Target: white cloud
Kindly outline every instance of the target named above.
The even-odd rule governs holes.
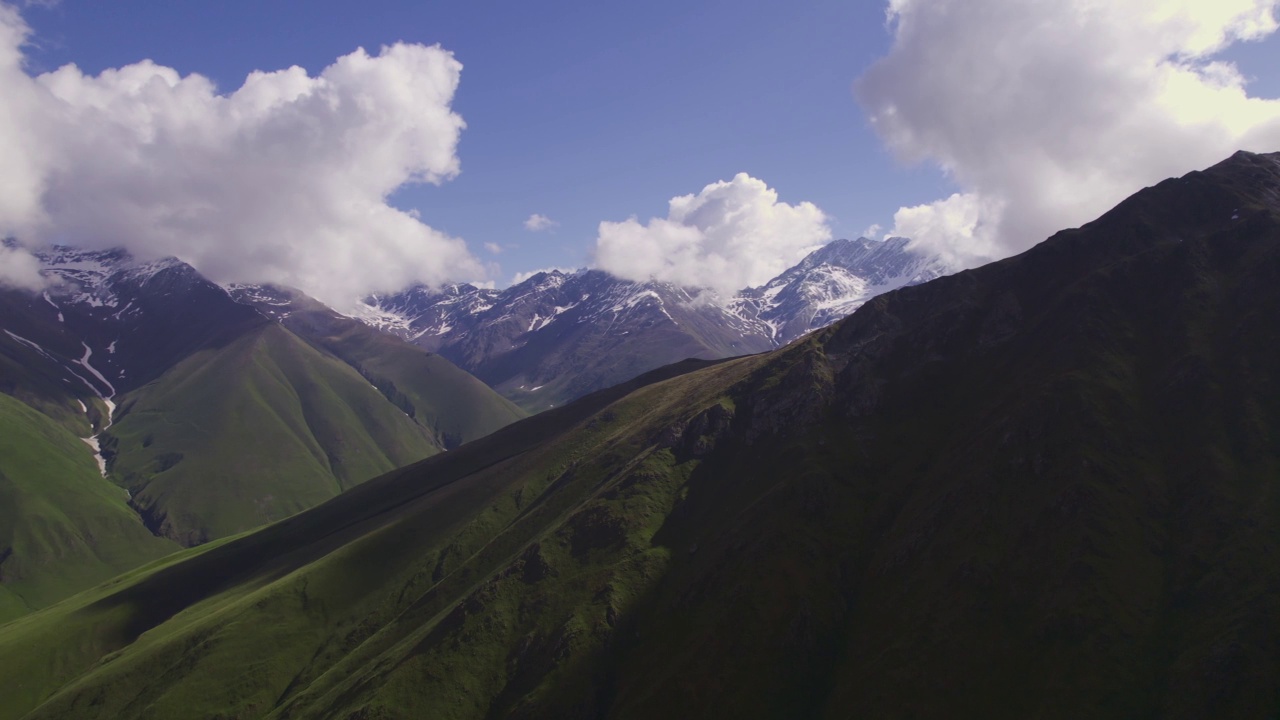
[[[800,260],[804,255],[832,238],[825,214],[809,201],[793,205],[778,201],[777,193],[762,181],[741,172],[730,181],[708,184],[700,193],[672,198],[667,218],[654,218],[644,225],[634,217],[624,222],[601,222],[597,239],[596,260],[598,267],[621,277],[636,280],[658,279],[689,287],[709,288],[726,297],[745,287],[762,284]]]
[[[484,242],[483,246],[486,251],[494,255],[502,253],[503,249],[502,246],[496,243],[488,242]]]
[[[523,224],[526,230],[537,232],[551,229],[559,225],[558,223],[548,217],[537,213],[535,213],[525,220]]]
[[[0,245],[0,287],[7,287],[32,290],[38,290],[45,286],[45,282],[39,272],[40,264],[38,260],[23,248]]]
[[[888,14],[895,40],[891,51],[857,81],[858,95],[881,136],[904,161],[936,161],[962,191],[935,203],[898,210],[892,234],[915,238],[919,244],[968,265],[1020,251],[1061,229],[1089,221],[1141,187],[1215,163],[1239,149],[1273,151],[1280,149],[1280,102],[1250,97],[1238,69],[1213,57],[1231,43],[1262,38],[1276,30],[1276,0],[890,0]]]
[[[518,272],[513,275],[510,285],[515,285],[519,284],[540,273],[548,273],[559,272],[568,274],[574,272],[574,269],[559,267],[547,267],[525,272]]]
[[[389,194],[407,183],[442,183],[460,172],[456,147],[464,122],[451,108],[462,65],[438,46],[395,44],[372,56],[361,49],[340,58],[314,78],[301,68],[251,73],[236,91],[221,95],[208,79],[144,61],[89,77],[72,65],[33,78],[24,72],[21,46],[30,32],[13,6],[0,3],[0,167],[0,234],[12,234],[29,246],[55,241],[90,248],[124,246],[141,258],[176,254],[217,281],[279,282],[297,286],[329,302],[344,305],[362,293],[400,288],[412,282],[439,283],[454,277],[484,274],[461,240],[445,235],[386,203]]]

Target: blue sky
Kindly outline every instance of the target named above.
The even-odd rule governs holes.
[[[876,2],[675,2],[629,3],[554,2],[487,4],[468,2],[312,2],[305,5],[280,2],[158,3],[64,1],[51,9],[29,8],[24,14],[37,35],[30,70],[39,73],[72,61],[88,74],[149,58],[181,73],[201,73],[231,91],[254,69],[272,70],[299,64],[314,74],[359,45],[371,50],[398,40],[444,46],[465,66],[454,107],[468,123],[458,150],[463,173],[443,186],[410,186],[394,197],[397,206],[419,208],[425,223],[466,240],[479,256],[486,241],[507,246],[498,258],[504,276],[538,267],[586,264],[599,222],[665,214],[667,200],[744,171],[765,181],[787,202],[812,201],[830,216],[835,236],[857,235],[873,223],[888,224],[899,204],[931,201],[950,186],[928,165],[910,169],[896,163],[871,131],[851,91],[854,78],[890,47],[883,6]],[[534,212],[559,222],[551,233],[531,233],[521,225]]]
[[[1058,229],[1087,221],[1142,186],[1213,163],[1236,149],[1280,151],[1280,70],[1275,17],[1280,0],[1119,0],[894,0],[892,23],[884,1],[763,2],[759,0],[627,3],[321,2],[34,2],[16,6],[0,0],[1,30],[21,26],[21,74],[0,72],[10,112],[0,107],[0,157],[26,206],[0,198],[0,230],[30,242],[124,243],[138,255],[176,253],[216,279],[294,283],[332,302],[386,284],[486,279],[501,285],[532,268],[585,266],[609,243],[609,270],[727,289],[757,282],[827,238],[856,236],[872,225],[917,239],[915,248],[970,266],[1022,250]],[[270,81],[291,101],[245,121],[230,99],[252,71],[277,71],[296,65],[307,71],[307,90],[280,74]],[[318,87],[321,74],[350,61],[356,47],[367,49],[379,71]],[[463,65],[459,82],[446,60],[423,49],[381,59],[380,48],[398,42],[445,48]],[[386,144],[366,133],[344,153],[326,146],[391,117]],[[441,185],[407,183],[389,194],[389,204],[421,221],[386,209],[381,198],[411,173],[438,175]],[[365,80],[381,84],[364,112],[351,110]],[[151,74],[164,79],[166,95],[128,84]],[[177,78],[195,73],[210,79],[217,89],[183,86]],[[534,212],[557,223],[537,233],[523,227]],[[74,62],[83,74],[39,76]],[[268,142],[273,128],[303,138]],[[402,168],[383,154],[414,153]],[[691,194],[678,215],[667,201]],[[449,110],[467,123],[459,140]],[[133,75],[95,77],[130,65]],[[195,138],[172,137],[173,128],[188,128]],[[133,65],[145,59],[178,72]]]

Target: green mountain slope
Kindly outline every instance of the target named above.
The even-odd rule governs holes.
[[[1148,189],[1086,227],[1060,234],[1019,257],[878,298],[838,325],[769,355],[678,367],[591,396],[364,484],[323,505],[260,530],[130,574],[51,608],[0,627],[0,686],[13,689],[0,717],[540,718],[757,717],[1267,717],[1280,709],[1280,520],[1280,325],[1280,157],[1241,155],[1215,168]]]
[[[7,396],[0,393],[0,622],[40,607],[177,549],[171,542],[152,536],[127,506],[124,492],[101,477],[89,446],[48,417]]]
[[[242,302],[249,302],[319,349],[343,360],[354,368],[401,410],[432,432],[437,445],[449,449],[486,435],[503,426],[527,416],[526,412],[497,394],[482,382],[441,357],[334,311],[297,290],[254,286],[251,293],[244,289],[236,294]]]
[[[128,489],[115,491],[93,471],[91,484],[78,475],[49,479],[40,474],[83,465],[88,448],[83,442],[42,444],[48,463],[32,464],[16,455],[0,454],[0,465],[21,463],[20,482],[8,488],[9,513],[0,515],[0,536],[24,537],[47,524],[45,510],[65,506],[69,515],[57,522],[74,524],[108,492],[116,509],[133,510],[132,530],[150,528],[158,535],[189,545],[239,532],[318,504],[354,484],[487,433],[524,415],[474,378],[437,357],[341,317],[311,300],[313,323],[293,325],[310,332],[306,341],[243,304],[178,260],[133,267],[122,253],[84,253],[62,248],[57,260],[80,273],[43,295],[0,289],[0,392],[43,414],[28,430],[47,434],[52,421],[79,438],[107,430],[100,438],[113,481]],[[107,561],[86,564],[85,550],[50,549],[38,542],[19,544],[0,576],[12,612],[47,605],[174,546],[151,535],[97,527],[86,520],[84,534],[138,541],[133,553],[115,548]],[[102,395],[119,403],[114,427]],[[12,596],[19,577],[28,589]],[[67,535],[62,525],[48,532]],[[84,267],[103,269],[86,276]]]
[[[154,382],[124,396],[104,445],[110,454],[111,475],[133,494],[133,503],[156,531],[188,546],[264,524],[313,506],[364,480],[440,451],[431,433],[395,407],[354,370],[337,359],[320,353],[277,324],[264,321],[257,330],[222,347],[205,349],[185,359]]]

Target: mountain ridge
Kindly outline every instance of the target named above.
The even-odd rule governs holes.
[[[16,508],[27,504],[41,512],[7,514],[0,522],[0,586],[25,578],[33,608],[55,600],[54,585],[66,595],[128,568],[130,560],[154,560],[157,535],[170,550],[238,533],[314,505],[359,482],[490,432],[526,414],[444,359],[344,318],[314,330],[294,324],[293,330],[211,282],[174,257],[139,263],[122,251],[83,251],[57,246],[38,254],[50,285],[40,293],[0,289],[0,391],[84,442],[53,440],[41,445],[54,454],[72,454],[61,467],[69,476],[47,482],[64,488],[67,513],[50,510],[37,479],[43,465],[16,451],[0,457],[0,490]],[[91,483],[74,469],[96,456],[101,476]],[[92,547],[116,547],[111,563],[97,562]],[[335,314],[308,298],[315,318]],[[134,513],[133,524],[119,521],[121,509]],[[82,578],[80,588],[56,578]],[[5,417],[29,417],[16,408]],[[131,556],[121,546],[137,548]]]
[[[720,358],[759,352],[780,346],[848,314],[878,292],[931,279],[952,270],[940,261],[916,252],[905,238],[833,240],[760,288],[748,288],[729,299],[664,282],[625,280],[596,269],[540,272],[505,290],[491,290],[463,284],[447,286],[436,292],[419,286],[394,295],[370,297],[352,316],[447,357],[522,406],[536,412],[685,357]]]
[[[1268,560],[1280,546],[1280,501],[1272,490],[1280,463],[1280,327],[1280,157],[1245,155],[1142,191],[1089,225],[1059,233],[1020,256],[878,296],[845,320],[772,352],[703,366],[692,362],[537,415],[464,447],[380,477],[301,515],[118,580],[49,610],[0,627],[0,678],[16,691],[5,717],[126,717],[204,712],[278,718],[484,717],[845,716],[852,707],[872,717],[1260,717],[1280,706],[1280,571]]]

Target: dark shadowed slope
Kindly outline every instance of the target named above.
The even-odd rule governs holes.
[[[879,297],[841,323],[775,353],[729,361],[640,387],[598,394],[366,484],[312,511],[163,566],[142,571],[0,628],[0,684],[16,690],[1,714],[36,718],[214,716],[298,718],[697,717],[1267,717],[1280,709],[1280,497],[1280,166],[1276,157],[1241,154],[1220,166],[1148,189],[1085,228],[1064,232],[1017,258]]]

